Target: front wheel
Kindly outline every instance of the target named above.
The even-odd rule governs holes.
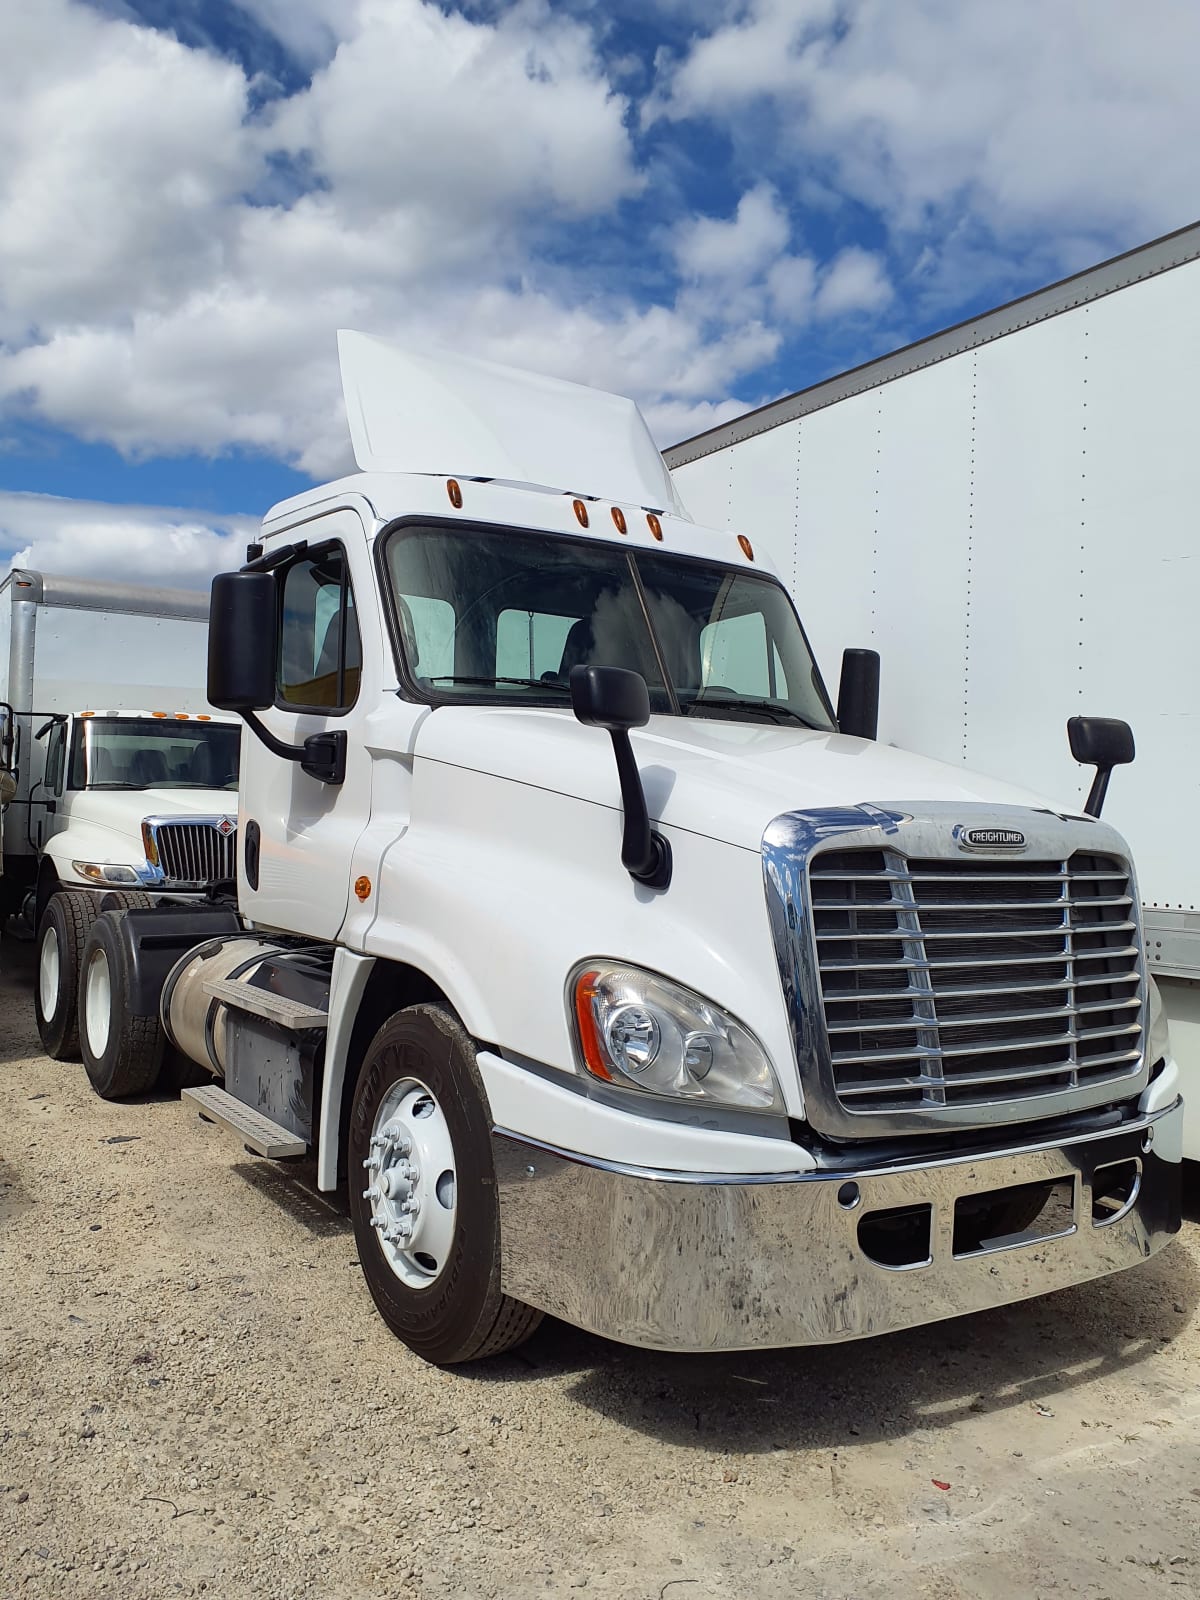
[[[97,918],[89,933],[81,954],[78,996],[78,1022],[83,1061],[92,1086],[104,1099],[117,1099],[149,1091],[157,1082],[166,1040],[158,1016],[142,1016],[134,1012],[128,960],[121,927],[127,911],[109,911]]]
[[[383,1025],[368,1048],[355,1089],[349,1128],[350,1205],[362,1267],[375,1304],[392,1331],[424,1360],[447,1366],[504,1352],[527,1339],[543,1314],[506,1296],[501,1289],[500,1221],[485,1095],[472,1041],[455,1017],[440,1006],[424,1004],[403,1010]]]
[[[79,962],[84,943],[97,914],[97,904],[94,897],[84,892],[58,891],[50,897],[39,923],[37,942],[38,957],[35,990],[35,1014],[40,1040],[47,1055],[59,1061],[78,1060],[80,1051],[77,1018],[77,985]]]

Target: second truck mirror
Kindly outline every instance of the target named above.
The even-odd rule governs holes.
[[[837,709],[838,729],[844,734],[872,740],[877,736],[880,673],[880,658],[878,652],[861,648],[847,648],[843,654]]]
[[[208,699],[219,710],[242,713],[270,707],[275,699],[276,584],[272,573],[244,571],[217,575],[212,584],[210,610],[208,662]]]
[[[1074,759],[1081,764],[1095,766],[1096,772],[1084,809],[1087,814],[1099,817],[1113,766],[1131,763],[1135,758],[1135,745],[1132,731],[1128,723],[1119,719],[1081,716],[1068,719],[1067,729],[1070,748]]]

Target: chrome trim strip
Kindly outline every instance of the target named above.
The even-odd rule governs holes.
[[[1135,1099],[1149,1080],[1147,996],[1141,940],[1135,920],[1129,946],[1139,979],[1139,1005],[1130,1056],[1137,1069],[1127,1075],[1023,1097],[940,1103],[932,1076],[930,1099],[901,1110],[855,1109],[839,1095],[822,994],[822,984],[813,930],[809,865],[823,849],[893,851],[911,859],[961,860],[955,830],[963,824],[964,806],[922,801],[919,806],[883,808],[872,805],[786,813],[769,823],[762,844],[765,893],[783,993],[791,1024],[807,1119],[820,1133],[834,1139],[854,1140],[992,1127],[1053,1117]],[[1010,825],[1026,834],[1030,859],[1065,860],[1077,852],[1114,856],[1127,865],[1131,900],[1138,905],[1136,877],[1126,844],[1115,830],[1100,820],[999,805],[984,812],[990,826]],[[895,886],[909,891],[897,916],[903,960],[880,966],[926,972],[931,965],[972,965],[934,943],[932,960],[916,919],[917,898],[911,886],[924,875],[903,869]],[[917,1051],[904,1051],[904,1059],[941,1060],[970,1054],[970,1048],[942,1050],[932,1003],[937,988],[929,984],[931,1000],[915,999],[914,1008],[930,1025],[917,1031]],[[1002,846],[989,859],[1012,860]],[[1036,958],[1024,957],[1025,964],[1045,964]],[[973,859],[988,859],[987,852],[978,851]],[[1096,952],[1077,952],[1079,961]]]
[[[940,1156],[917,1153],[903,1160],[857,1166],[824,1166],[802,1171],[785,1170],[760,1173],[687,1172],[675,1169],[649,1168],[576,1152],[497,1125],[492,1128],[492,1137],[565,1162],[593,1168],[598,1171],[654,1182],[708,1186],[774,1185],[833,1181],[837,1183],[906,1174],[916,1170],[928,1172],[962,1165],[966,1159],[961,1152]],[[1176,1113],[1182,1102],[1178,1099],[1170,1105],[1150,1113],[1143,1113],[1115,1127],[1109,1126],[976,1153],[969,1157],[970,1164],[1024,1157],[1112,1138],[1119,1134],[1143,1134],[1157,1122]]]

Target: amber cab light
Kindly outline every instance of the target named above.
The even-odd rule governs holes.
[[[663,539],[663,531],[659,517],[655,513],[651,512],[647,514],[647,523],[651,534],[654,539],[661,542]]]
[[[573,500],[573,507],[575,515],[581,527],[588,528],[589,522],[587,508],[583,500],[577,498]]]
[[[738,540],[739,546],[748,560],[753,561],[754,559],[753,547],[749,539],[744,534],[738,534]]]
[[[625,516],[621,508],[613,506],[612,511],[612,518],[615,526],[620,534],[625,535],[627,531],[627,525]]]
[[[448,496],[452,505],[456,509],[461,509],[463,502],[463,497],[460,485],[457,480],[451,478],[447,480],[447,488]]]

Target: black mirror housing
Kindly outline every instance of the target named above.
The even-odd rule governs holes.
[[[217,709],[245,714],[274,704],[276,688],[277,595],[274,574],[261,571],[243,571],[217,575],[211,588],[208,656],[208,699]]]
[[[1134,736],[1129,724],[1123,720],[1100,717],[1076,716],[1068,719],[1067,730],[1071,753],[1077,762],[1111,770],[1113,766],[1131,763],[1135,758]]]
[[[870,740],[877,737],[880,675],[880,658],[877,651],[861,648],[847,648],[843,653],[837,708],[838,729],[844,734]]]
[[[650,707],[648,690],[644,679],[636,672],[620,668],[590,665],[576,665],[570,669],[569,681],[572,705],[576,718],[586,725],[603,728],[611,732],[644,726],[649,721]]]
[[[1131,763],[1135,758],[1135,743],[1131,727],[1124,720],[1100,717],[1076,716],[1068,719],[1067,728],[1070,750],[1076,762],[1096,767],[1096,773],[1084,809],[1087,814],[1098,817],[1101,813],[1111,772],[1114,766]]]

